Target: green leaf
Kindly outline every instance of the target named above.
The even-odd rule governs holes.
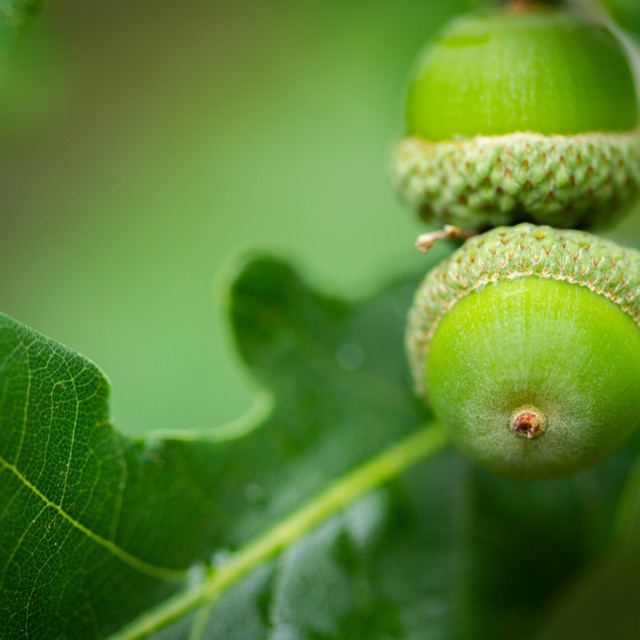
[[[609,640],[623,640],[640,637],[640,612],[637,606],[637,596],[640,591],[640,465],[636,464],[625,489],[618,514],[616,535],[612,542],[611,549],[590,568],[582,579],[568,591],[558,603],[541,631],[540,640],[562,640],[571,634],[584,640],[595,640],[605,637]]]
[[[523,484],[500,479],[474,468],[453,450],[442,451],[445,439],[428,412],[412,397],[403,351],[404,319],[417,278],[401,279],[371,299],[353,305],[311,292],[287,265],[264,257],[246,263],[231,284],[229,302],[232,324],[240,353],[262,388],[254,414],[222,428],[151,434],[144,439],[127,439],[113,427],[108,414],[109,384],[98,368],[83,357],[7,317],[0,320],[0,638],[174,638],[390,638],[397,639],[530,637],[540,612],[605,545],[616,499],[634,455],[624,450],[592,472],[554,483]],[[176,394],[189,392],[176,382]]]

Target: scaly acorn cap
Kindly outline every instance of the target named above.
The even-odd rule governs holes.
[[[505,9],[463,16],[449,25],[419,58],[412,75],[407,98],[407,133],[394,150],[391,175],[402,198],[426,221],[456,225],[462,229],[482,229],[526,220],[566,228],[588,228],[610,222],[633,201],[640,188],[640,135],[637,94],[629,60],[621,43],[606,27],[569,10],[536,7],[521,11]]]
[[[640,423],[640,253],[586,232],[566,231],[524,223],[510,228],[497,228],[471,239],[425,277],[418,289],[409,315],[406,341],[414,383],[418,394],[426,398],[454,442],[479,464],[502,475],[524,479],[545,479],[568,475],[594,465],[615,451]]]

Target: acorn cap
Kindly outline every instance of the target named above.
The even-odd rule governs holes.
[[[538,8],[525,11],[502,10],[469,15],[452,22],[421,55],[414,70],[407,97],[407,135],[395,148],[392,167],[393,179],[402,198],[426,220],[473,230],[526,220],[564,227],[588,227],[608,221],[635,197],[640,187],[640,134],[636,88],[627,56],[618,39],[605,27],[567,10]]]
[[[429,402],[456,444],[478,463],[505,476],[529,479],[550,478],[570,474],[595,464],[619,447],[640,422],[640,253],[587,233],[522,224],[511,228],[498,228],[469,240],[458,251],[428,274],[417,291],[408,319],[407,346],[416,390]]]

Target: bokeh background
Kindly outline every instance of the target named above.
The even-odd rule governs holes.
[[[113,383],[112,408],[117,427],[134,435],[150,429],[178,429],[221,424],[239,416],[252,404],[252,381],[235,355],[224,309],[224,281],[238,255],[254,249],[276,253],[294,261],[313,285],[342,296],[360,297],[420,261],[411,246],[421,228],[396,200],[387,178],[389,148],[402,129],[402,96],[410,64],[424,42],[446,19],[476,3],[471,0],[367,0],[307,2],[288,0],[184,0],[113,0],[101,4],[77,0],[53,0],[20,46],[12,66],[0,72],[0,310],[85,354],[101,366]],[[640,247],[639,212],[607,235]]]

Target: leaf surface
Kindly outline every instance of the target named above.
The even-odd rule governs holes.
[[[389,639],[530,637],[540,613],[587,562],[604,547],[615,502],[634,454],[626,450],[591,472],[553,483],[524,484],[503,480],[474,468],[453,450],[444,450],[444,437],[428,412],[412,397],[403,350],[404,319],[417,279],[401,279],[369,300],[351,304],[312,292],[286,264],[265,257],[246,262],[230,286],[229,309],[239,351],[262,389],[254,414],[224,428],[160,433],[141,439],[126,438],[113,427],[108,414],[109,383],[99,369],[85,358],[5,316],[0,323],[0,638],[23,638],[221,638],[354,638]]]
[[[640,612],[637,606],[637,597],[640,592],[640,467],[637,463],[628,481],[620,505],[617,530],[609,549],[586,570],[584,576],[567,591],[553,608],[540,633],[539,640],[560,640],[572,635],[587,640],[594,640],[605,637],[611,640],[623,640],[640,637]]]

